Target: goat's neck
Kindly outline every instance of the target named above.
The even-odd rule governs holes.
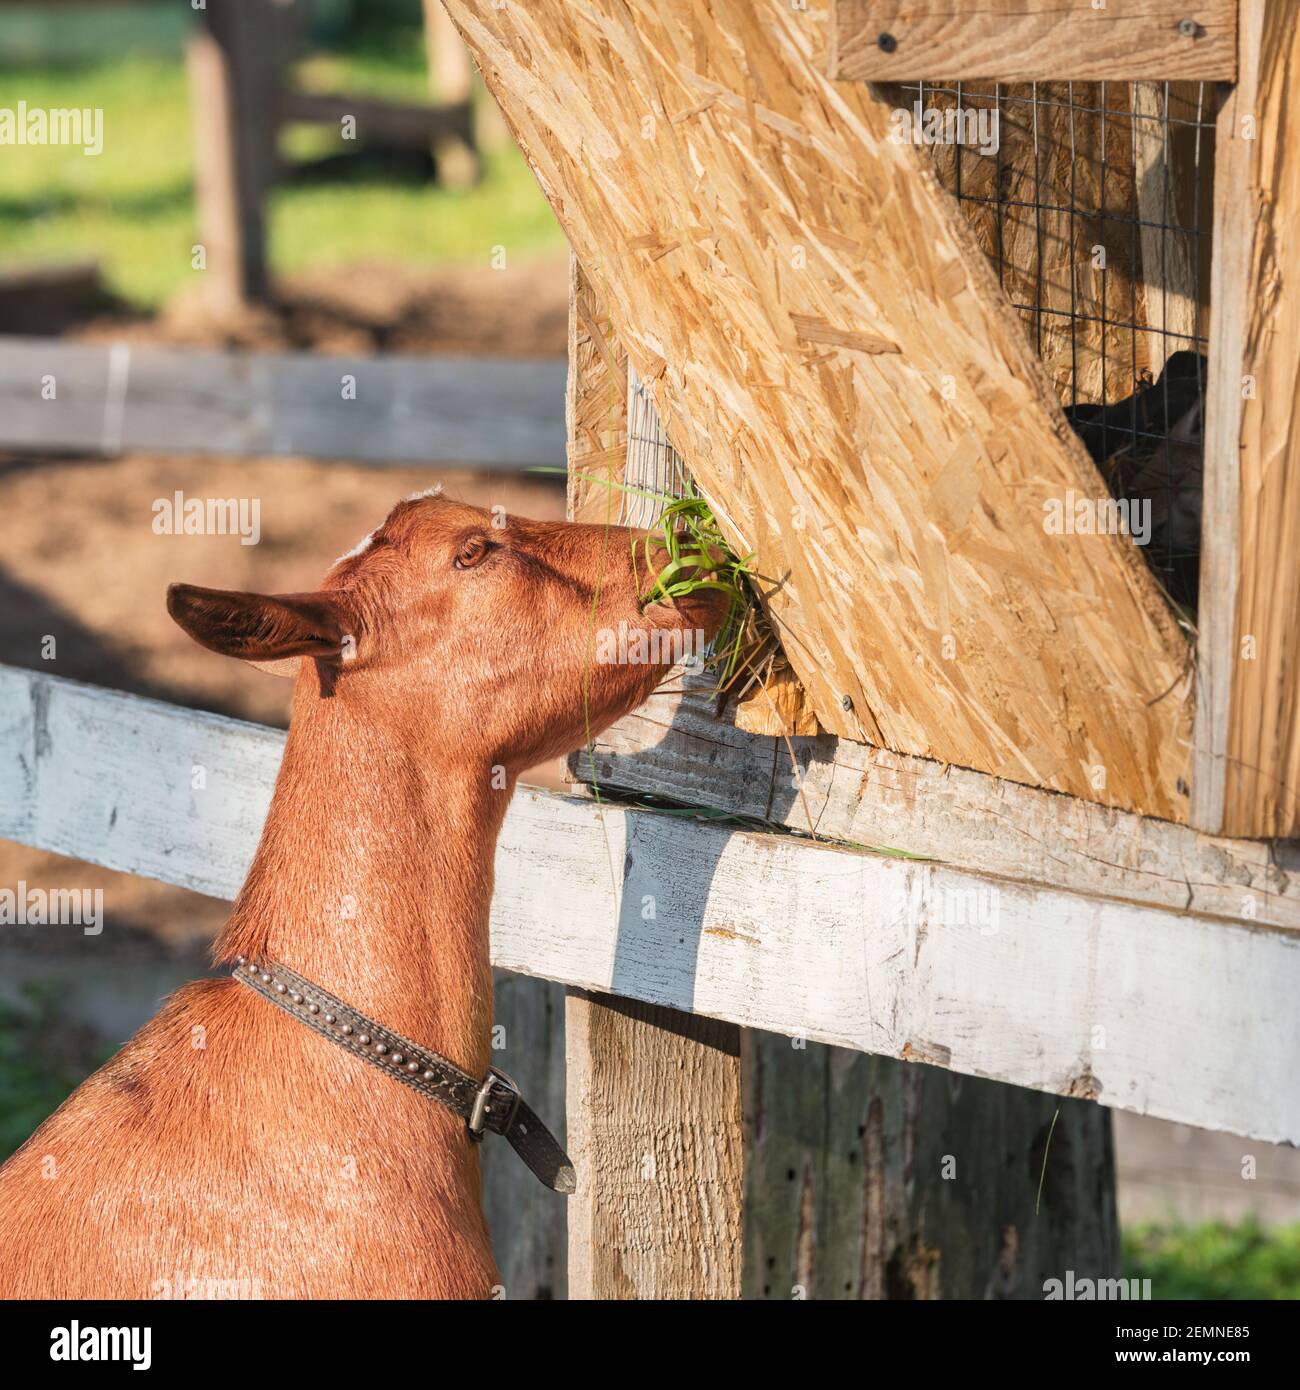
[[[487,932],[495,845],[511,787],[494,787],[491,769],[454,764],[447,750],[362,716],[355,706],[300,690],[272,803],[253,864],[215,951],[222,961],[238,956],[279,960],[394,1030],[436,1050],[476,1075],[488,1064],[492,995]]]

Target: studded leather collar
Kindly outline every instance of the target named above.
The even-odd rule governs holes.
[[[276,961],[251,962],[240,956],[233,971],[233,977],[337,1045],[448,1108],[465,1120],[468,1138],[479,1143],[487,1130],[503,1135],[532,1172],[547,1186],[566,1195],[576,1190],[576,1174],[563,1149],[524,1100],[512,1078],[494,1067],[479,1081],[443,1057],[391,1031]]]

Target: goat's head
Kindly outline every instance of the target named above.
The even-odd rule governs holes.
[[[167,604],[172,617],[201,645],[283,674],[300,674],[296,700],[336,699],[368,721],[384,721],[424,743],[435,726],[461,757],[501,764],[513,773],[548,757],[570,751],[643,702],[679,657],[715,634],[726,613],[727,597],[707,588],[673,605],[644,601],[656,571],[647,568],[640,533],[622,527],[529,521],[430,495],[404,500],[356,551],[336,562],[316,592],[275,596],[171,585]],[[652,568],[668,558],[651,547]]]

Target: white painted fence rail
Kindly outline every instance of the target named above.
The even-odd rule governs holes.
[[[513,803],[500,844],[492,922],[492,959],[507,969],[722,1018],[748,1026],[917,1061],[1268,1141],[1300,1142],[1300,937],[1294,932],[1051,889],[937,865],[830,847],[784,834],[761,834],[525,790]],[[228,899],[238,888],[257,842],[284,742],[278,731],[0,666],[0,836]],[[195,764],[206,769],[206,790],[191,790]]]
[[[54,338],[0,338],[0,448],[102,454],[136,451],[184,454],[277,455],[348,460],[376,465],[425,462],[490,468],[565,467],[565,411],[565,359],[495,359],[399,356],[337,357],[311,353],[214,352],[70,342]]]

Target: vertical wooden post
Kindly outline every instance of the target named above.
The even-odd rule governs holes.
[[[265,0],[207,0],[203,24],[191,38],[187,52],[196,163],[196,198],[201,241],[205,249],[209,293],[224,309],[267,297],[268,287],[264,199],[274,168],[281,25]]]
[[[740,1296],[743,1153],[738,1030],[735,1026],[605,995],[570,990],[566,1002],[567,1144],[578,1173],[578,1192],[568,1200],[570,1298],[736,1298]],[[569,515],[593,523],[617,516],[615,494],[583,479],[623,476],[626,439],[626,357],[614,337],[599,297],[571,256],[568,401]]]
[[[472,111],[475,96],[473,64],[468,50],[460,37],[441,0],[423,0],[426,47],[428,55],[430,82],[434,100],[440,105],[463,105],[470,109],[470,117],[465,126],[471,135],[467,141],[458,134],[442,134],[435,140],[433,152],[439,180],[449,187],[467,187],[477,181],[481,173],[481,164],[474,134],[475,124]]]
[[[743,1166],[738,1027],[615,997],[569,991],[566,1006],[567,1140],[578,1173],[579,1189],[569,1202],[569,1297],[599,1299],[738,1298],[740,1293]]]
[[[1295,138],[1296,73],[1300,63],[1300,37],[1293,6],[1280,0],[1243,0],[1239,9],[1239,81],[1220,112],[1217,131],[1215,209],[1211,302],[1213,319],[1206,429],[1202,564],[1197,649],[1197,696],[1191,813],[1193,824],[1205,831],[1248,837],[1292,837],[1300,828],[1300,529],[1300,247],[1293,230],[1300,221],[1300,144]]]

